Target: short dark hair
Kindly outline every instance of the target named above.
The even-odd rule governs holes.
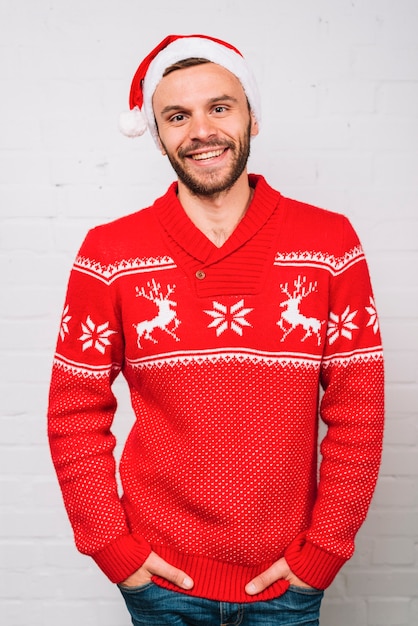
[[[191,57],[179,61],[171,65],[164,70],[163,77],[164,77],[173,72],[178,70],[203,64],[210,63],[208,59],[196,57]]]

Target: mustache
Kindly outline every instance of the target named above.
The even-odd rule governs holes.
[[[196,140],[192,142],[187,146],[179,149],[177,154],[181,157],[186,157],[190,152],[194,152],[199,150],[227,148],[234,149],[235,147],[234,143],[229,141],[213,139],[205,142],[203,142]]]

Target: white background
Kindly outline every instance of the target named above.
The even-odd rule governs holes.
[[[202,32],[234,43],[249,60],[258,79],[263,102],[262,133],[254,140],[250,170],[264,175],[281,193],[348,215],[359,234],[367,254],[380,315],[386,354],[387,388],[387,423],[382,471],[369,517],[358,537],[356,553],[327,592],[322,611],[322,626],[413,626],[418,624],[418,184],[418,1],[412,0],[213,0],[207,3],[186,0],[145,2],[131,0],[0,0],[0,278],[1,414],[0,449],[0,620],[6,626],[124,626],[130,622],[118,592],[89,559],[76,553],[49,456],[45,418],[50,368],[69,270],[86,231],[91,226],[144,207],[162,194],[175,176],[148,136],[135,140],[126,139],[116,130],[119,113],[126,108],[131,78],[139,62],[166,34]],[[122,384],[117,384],[122,406],[115,429],[122,440],[132,420]]]

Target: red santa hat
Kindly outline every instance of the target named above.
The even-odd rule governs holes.
[[[171,65],[188,58],[195,57],[204,58],[225,68],[235,75],[241,83],[254,116],[260,123],[260,106],[258,90],[255,80],[244,58],[237,48],[221,40],[204,35],[169,35],[159,44],[155,47],[139,66],[132,81],[129,101],[130,111],[121,114],[119,124],[121,132],[129,137],[141,136],[148,127],[158,146],[158,132],[156,127],[152,103],[153,94],[165,71]]]

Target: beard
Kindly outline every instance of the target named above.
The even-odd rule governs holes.
[[[243,172],[247,164],[250,153],[251,131],[251,122],[247,128],[244,134],[237,143],[230,141],[221,141],[214,139],[206,142],[195,141],[185,148],[179,149],[178,156],[169,153],[163,144],[167,156],[178,178],[189,190],[194,195],[207,197],[216,195],[232,188]],[[220,171],[215,168],[207,171],[203,171],[199,174],[189,171],[185,164],[190,157],[186,157],[190,152],[202,149],[218,149],[221,148],[229,149],[233,157],[231,164],[226,172]]]

